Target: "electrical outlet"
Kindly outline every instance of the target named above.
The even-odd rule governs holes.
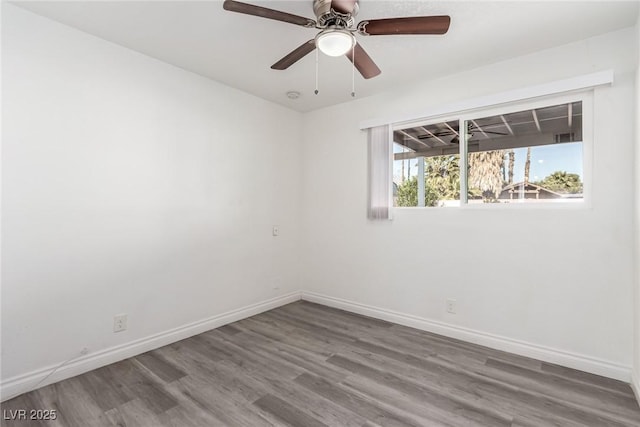
[[[89,348],[87,347],[83,347],[80,351],[80,355],[87,355],[89,352]]]
[[[122,314],[114,316],[113,333],[118,332],[125,331],[127,328],[127,315],[125,314]]]
[[[452,314],[456,314],[457,308],[457,304],[456,300],[452,299],[447,299],[446,302],[446,310],[447,312]]]
[[[273,225],[272,230],[272,235],[275,237],[279,236],[279,226],[277,225]]]

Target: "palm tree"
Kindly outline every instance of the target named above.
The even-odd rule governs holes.
[[[529,183],[530,168],[531,158],[531,147],[527,147],[527,151],[525,167],[524,172],[524,181],[525,185]]]
[[[504,184],[502,170],[504,162],[504,150],[493,150],[474,153],[469,154],[469,167],[468,182],[471,191],[476,190],[480,191],[485,202],[495,201],[499,196]]]
[[[508,167],[508,184],[513,184],[514,171],[515,155],[515,154],[514,150],[510,150],[508,153],[509,160]]]
[[[425,183],[424,187],[425,193],[424,206],[438,206],[442,200],[452,200],[459,199],[460,191],[460,180],[459,155],[446,155],[442,156],[434,156],[421,159],[424,163],[425,167]],[[415,175],[408,178],[398,186],[397,193],[397,206],[418,206],[418,179]]]
[[[459,155],[445,155],[441,156],[436,156],[425,158],[425,179],[426,187],[428,187],[437,195],[439,200],[450,200],[459,198],[460,186]]]

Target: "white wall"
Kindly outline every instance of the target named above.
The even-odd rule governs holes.
[[[627,51],[634,42],[634,30],[625,30],[380,95],[302,115],[114,45],[3,3],[2,256],[2,382],[22,377],[75,356],[85,346],[92,354],[303,288],[322,295],[377,307],[577,355],[596,364],[630,370],[633,350],[633,196],[633,96],[635,60]],[[357,128],[361,120],[422,110],[442,104],[610,68],[616,69],[615,86],[595,90],[594,205],[586,210],[397,210],[392,222],[371,223],[366,220],[366,135]],[[550,270],[532,270],[524,267],[541,256],[563,260]],[[111,332],[113,314],[128,313],[130,329],[117,335]],[[458,315],[444,314],[444,299],[457,298]],[[271,224],[280,224],[281,237],[271,237]],[[493,273],[496,263],[504,267],[502,274]]]
[[[634,55],[629,55],[629,46],[635,46],[634,29],[628,29],[407,87],[390,93],[308,113],[304,118],[304,211],[303,236],[305,260],[302,280],[308,291],[338,299],[343,306],[379,308],[425,319],[424,325],[453,326],[449,331],[471,331],[481,342],[496,343],[487,337],[498,336],[513,344],[512,349],[549,349],[546,358],[630,381],[633,347],[633,237],[632,233],[633,207],[634,73],[636,66]],[[366,220],[366,133],[357,129],[362,120],[420,111],[449,103],[612,68],[615,72],[614,86],[597,88],[594,97],[595,118],[592,208],[577,210],[523,210],[395,209],[393,221],[371,222]],[[446,298],[457,299],[458,315],[445,314]]]
[[[300,114],[3,3],[2,37],[3,84],[2,229],[2,381],[74,358],[85,345],[93,353],[298,290],[297,264],[300,193]],[[116,334],[111,331],[114,314],[128,313],[128,331]],[[280,225],[280,237],[271,237],[271,225]]]

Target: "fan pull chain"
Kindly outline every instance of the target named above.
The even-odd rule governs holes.
[[[355,42],[352,47],[352,57],[353,61],[352,62],[352,89],[351,96],[354,97],[355,97]]]
[[[319,49],[315,49],[316,58],[315,65],[315,90],[314,92],[317,96],[319,92],[318,88],[319,74],[319,65],[318,67],[319,61]]]

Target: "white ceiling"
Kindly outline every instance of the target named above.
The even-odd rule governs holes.
[[[271,70],[270,66],[286,54],[314,36],[317,31],[285,23],[224,11],[221,1],[70,1],[27,1],[14,4],[102,38],[299,111],[307,111],[348,101],[351,97],[351,63],[344,57],[334,58],[320,55],[320,93],[315,96],[315,54],[310,54],[284,72]],[[416,80],[433,78],[634,25],[638,14],[638,1],[387,1],[361,0],[360,12],[355,21],[374,18],[447,14],[452,20],[449,32],[443,36],[358,36],[358,40],[383,71],[381,75],[367,81],[356,75],[356,97],[369,96]],[[246,2],[313,18],[312,0],[280,1],[247,1]],[[302,96],[293,102],[284,95],[291,90],[301,91]]]

